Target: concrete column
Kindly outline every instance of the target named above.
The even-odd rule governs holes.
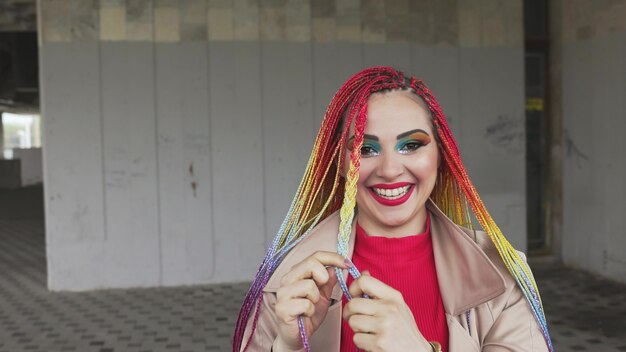
[[[562,1],[549,2],[549,24],[550,42],[549,65],[549,85],[548,92],[549,98],[547,142],[550,146],[550,158],[548,174],[547,199],[548,214],[546,218],[547,222],[546,226],[547,238],[553,254],[558,261],[562,260],[562,243],[563,209],[562,201],[563,197],[563,144],[562,140],[563,130],[563,113],[562,70],[562,29]]]
[[[4,140],[3,121],[3,113],[4,112],[0,111],[0,159],[4,159]]]

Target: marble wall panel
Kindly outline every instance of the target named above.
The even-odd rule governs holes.
[[[78,0],[69,7],[69,2],[58,0],[42,0],[42,33],[44,41],[66,41],[99,39],[105,41],[147,41],[168,42],[191,41],[248,41],[263,40],[303,42],[307,41],[324,42],[413,43],[430,46],[520,46],[523,41],[521,0],[502,2],[495,0],[483,0],[472,2],[451,0],[195,0]],[[568,23],[579,23],[577,38],[589,37],[597,31],[609,32],[616,29],[619,15],[600,13],[594,18],[605,26],[601,29],[585,24],[578,12],[570,10]],[[626,8],[616,4],[616,13],[625,12]]]
[[[36,0],[5,0],[0,3],[0,32],[5,31],[37,31],[37,7]]]

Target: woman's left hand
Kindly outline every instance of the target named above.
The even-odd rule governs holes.
[[[432,347],[425,339],[420,332],[410,309],[405,302],[400,292],[371,276],[368,271],[364,271],[361,277],[353,282],[349,287],[349,291],[353,299],[344,306],[343,317],[354,331],[354,342],[357,347],[368,352],[406,351],[427,352],[432,351]],[[370,298],[360,298],[366,293]]]

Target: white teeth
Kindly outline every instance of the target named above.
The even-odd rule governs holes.
[[[403,196],[407,193],[410,188],[410,184],[406,186],[393,189],[372,188],[375,192],[378,195],[385,198],[393,200],[399,198]]]

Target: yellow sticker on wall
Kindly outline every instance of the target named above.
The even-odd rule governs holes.
[[[542,98],[527,98],[526,101],[526,111],[543,111],[544,107],[543,100]]]

